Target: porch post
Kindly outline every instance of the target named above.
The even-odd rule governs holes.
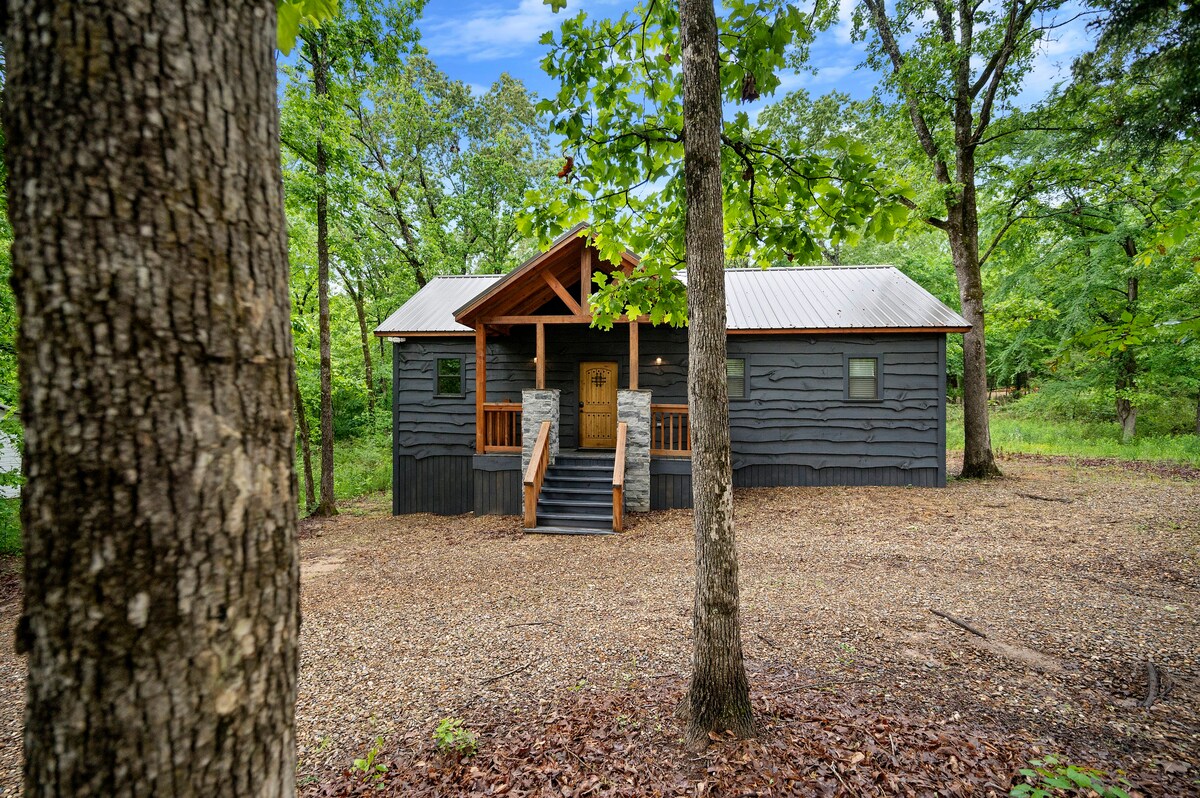
[[[479,323],[475,332],[475,359],[476,381],[475,389],[476,407],[476,452],[482,455],[485,451],[485,443],[484,406],[486,399],[486,327],[483,323]]]
[[[545,390],[546,365],[545,342],[545,323],[536,323],[536,356],[535,361],[536,381],[535,386],[537,390]]]
[[[650,484],[651,392],[643,390],[618,390],[618,421],[628,424],[625,454],[625,482],[624,493],[626,509],[632,512],[648,512],[650,508]]]
[[[637,320],[635,319],[629,321],[629,390],[639,390],[639,326]]]

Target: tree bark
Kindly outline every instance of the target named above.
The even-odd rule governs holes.
[[[1197,390],[1196,412],[1195,433],[1200,438],[1200,389]]]
[[[324,144],[323,110],[316,143],[318,283],[320,365],[319,427],[321,452],[320,459],[320,499],[312,515],[320,517],[328,517],[338,514],[334,488],[334,448],[332,394],[331,331],[329,291],[330,263],[328,241],[328,213],[327,156]],[[314,93],[321,102],[328,94],[327,79],[328,64],[324,37],[319,29],[310,33],[306,39],[313,71]]]
[[[732,478],[727,394],[723,216],[720,147],[722,120],[716,20],[712,0],[680,0],[685,157],[686,204],[685,241],[688,280],[689,346],[688,397],[691,417],[696,585],[693,622],[693,669],[689,689],[679,710],[687,720],[687,744],[694,749],[707,745],[709,731],[730,730],[740,736],[753,736],[754,726],[742,649],[739,612],[738,566],[733,523]]]
[[[303,397],[298,382],[296,382],[294,396],[295,409],[302,454],[305,495],[305,512],[311,512],[316,505],[316,498],[313,475],[311,445],[311,434],[307,416],[307,411],[303,402]]]
[[[1127,348],[1116,354],[1115,402],[1117,419],[1122,427],[1122,443],[1130,443],[1134,437],[1136,430],[1137,408],[1130,395],[1136,388],[1138,365],[1133,348]],[[1126,310],[1131,314],[1136,314],[1139,284],[1137,277],[1130,277],[1127,282],[1126,295]]]
[[[68,4],[22,0],[7,4],[7,134],[14,290],[20,306],[19,357],[25,444],[23,609],[15,641],[27,658],[24,791],[26,796],[292,796],[295,790],[294,707],[297,675],[298,585],[292,396],[294,375],[276,102],[274,1],[133,3],[110,0]]]

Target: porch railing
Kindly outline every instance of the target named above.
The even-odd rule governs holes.
[[[687,404],[651,404],[651,431],[650,454],[662,456],[691,456],[690,420]]]
[[[518,403],[506,402],[485,403],[483,407],[484,445],[484,452],[520,452],[522,448],[522,405]]]
[[[617,432],[612,485],[612,508],[613,518],[612,525],[614,533],[623,531],[623,515],[624,505],[623,492],[625,477],[625,453],[628,424],[620,421],[617,426]]]
[[[532,451],[530,460],[524,476],[524,527],[532,529],[537,526],[537,504],[547,468],[549,464],[549,440],[551,429],[551,421],[547,420],[542,422],[537,439]]]

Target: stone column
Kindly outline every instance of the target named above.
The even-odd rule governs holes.
[[[650,454],[651,392],[647,390],[619,390],[617,420],[628,425],[625,454],[625,484],[624,493],[626,510],[633,512],[648,512],[650,508]]]
[[[559,452],[560,412],[560,392],[557,388],[546,390],[523,390],[522,395],[522,476],[528,467],[542,422],[547,420],[551,421],[551,427],[549,443],[549,462],[553,464]]]

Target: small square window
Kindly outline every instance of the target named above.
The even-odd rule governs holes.
[[[440,396],[463,396],[462,363],[461,358],[438,358],[436,362],[436,394]]]
[[[878,400],[878,358],[848,358],[848,398],[852,400]]]
[[[745,363],[745,359],[739,358],[727,359],[727,387],[729,399],[738,399],[746,397]]]

